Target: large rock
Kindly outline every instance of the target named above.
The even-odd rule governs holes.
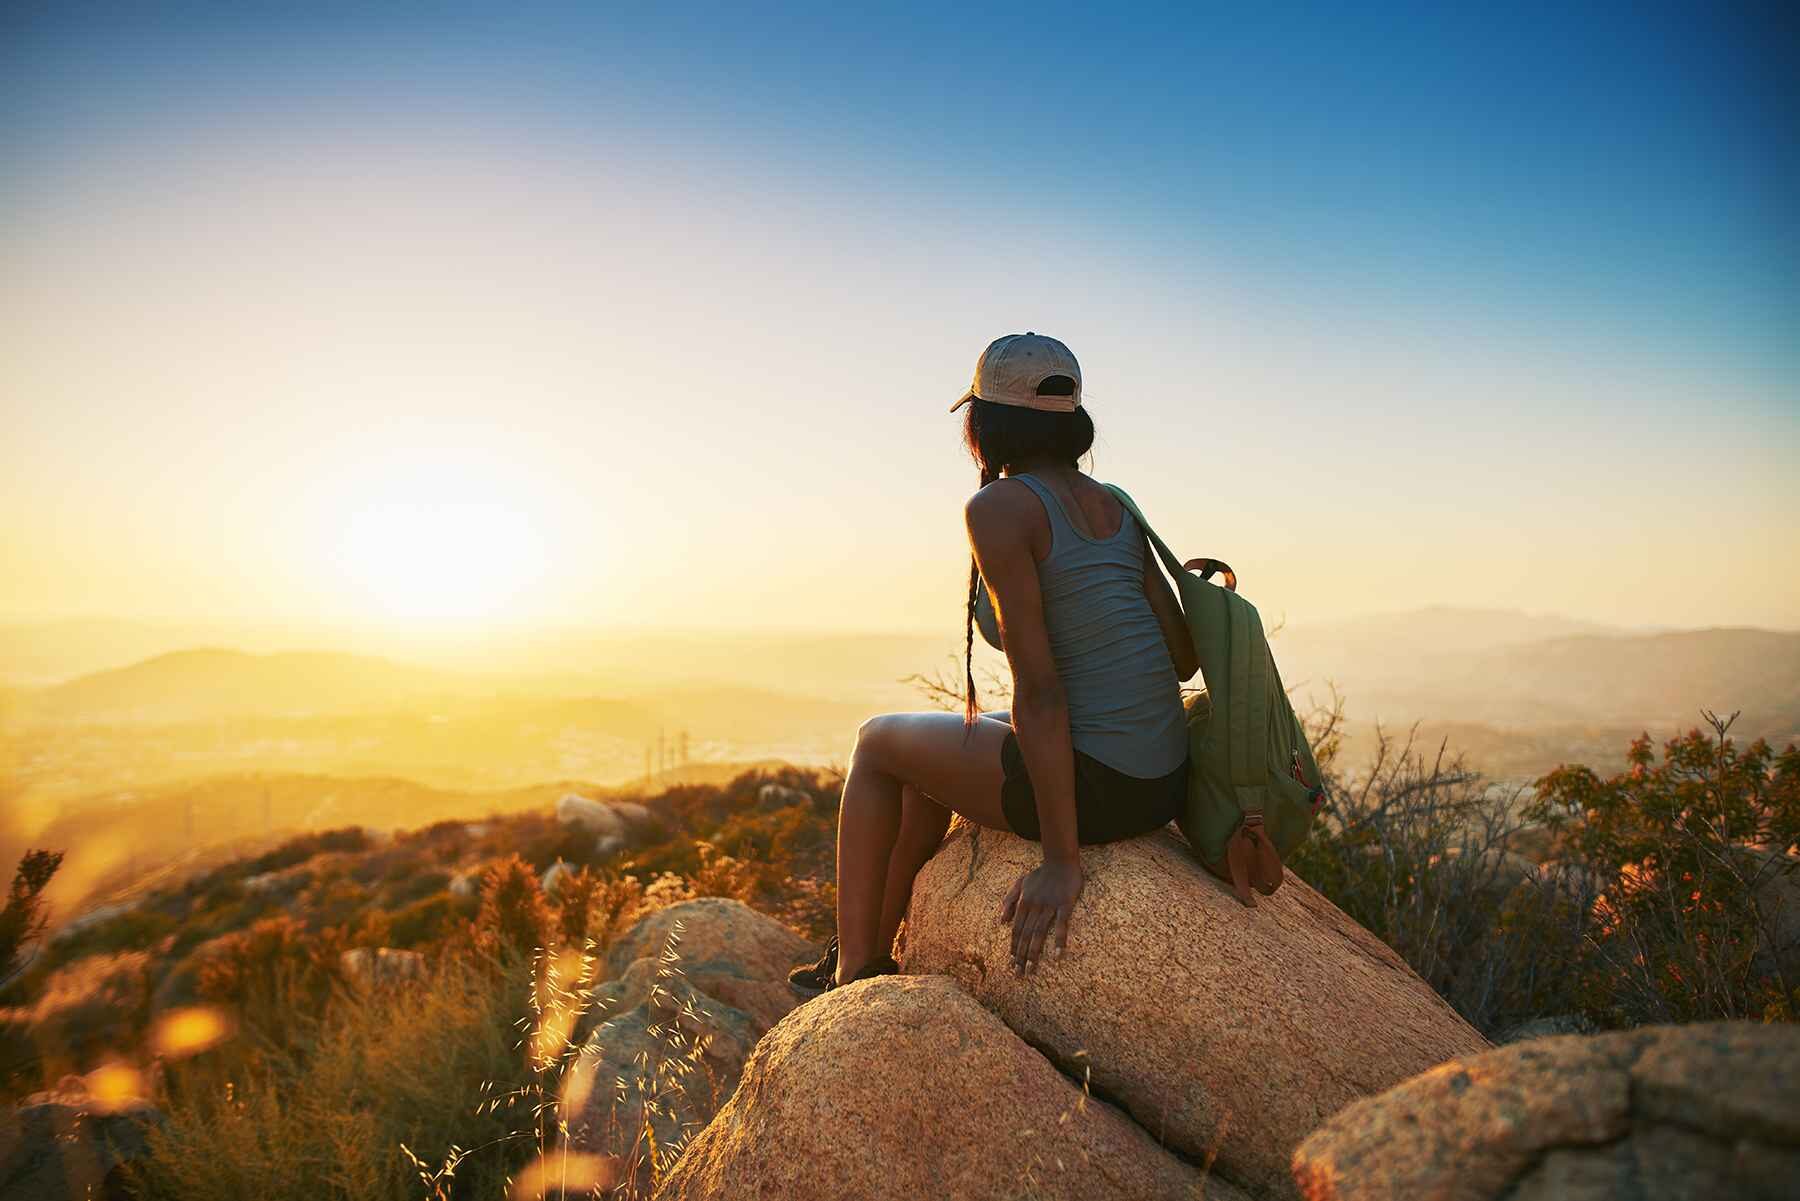
[[[792,965],[814,957],[808,943],[781,923],[733,899],[701,898],[653,911],[618,937],[604,963],[609,979],[592,987],[593,1009],[567,1031],[580,1048],[565,1081],[563,1103],[572,1145],[579,1152],[619,1156],[628,1161],[623,1170],[642,1185],[651,1175],[644,1129],[648,1122],[658,1147],[668,1151],[706,1124],[737,1085],[743,1064],[760,1037],[799,1002],[784,979]],[[681,930],[670,960],[663,957],[678,926]]]
[[[734,899],[703,897],[659,909],[641,919],[615,940],[607,955],[608,974],[618,977],[634,960],[659,957],[668,938],[678,924],[683,927],[677,950],[683,972],[693,981],[700,975],[728,975],[749,979],[785,981],[788,970],[796,964],[817,958],[817,950],[784,924]]]
[[[914,883],[902,965],[907,973],[945,973],[1071,1074],[1089,1066],[1095,1087],[1117,1101],[1146,1129],[1189,1156],[1213,1160],[1220,1174],[1253,1191],[1291,1196],[1290,1155],[1301,1139],[1335,1111],[1453,1057],[1486,1049],[1489,1044],[1383,944],[1296,877],[1252,910],[1240,906],[1225,884],[1206,873],[1174,830],[1082,850],[1087,885],[1072,922],[1067,956],[1047,955],[1034,975],[1019,979],[1010,965],[1010,929],[997,921],[1004,896],[1017,879],[1042,861],[1038,844],[959,821]]]
[[[640,803],[625,801],[615,801],[610,805],[613,811],[621,820],[629,836],[640,841],[653,839],[662,832],[662,824],[649,808]]]
[[[662,835],[662,825],[649,808],[634,802],[601,802],[575,794],[567,794],[557,802],[556,817],[562,825],[584,830],[595,835],[594,855],[604,857],[631,846],[649,842]]]
[[[130,1196],[120,1168],[149,1156],[148,1131],[164,1122],[163,1114],[147,1101],[129,1094],[132,1090],[102,1084],[97,1096],[90,1082],[109,1073],[98,1072],[87,1078],[71,1076],[51,1090],[30,1095],[15,1109],[0,1113],[0,1196],[12,1201],[92,1201]]]
[[[560,824],[579,828],[599,836],[626,836],[626,827],[624,821],[611,805],[571,793],[560,798],[556,806],[556,818]]]
[[[1243,1194],[1173,1155],[1111,1106],[1093,1099],[944,976],[888,977],[859,981],[799,1007],[765,1036],[751,1056],[738,1089],[713,1122],[694,1138],[656,1192],[657,1201],[718,1201],[759,1198],[795,1201],[901,1198],[1121,1198],[1203,1197],[1240,1201]]]
[[[385,988],[424,978],[428,974],[424,955],[415,951],[383,947],[379,948],[362,947],[343,951],[340,956],[340,967],[344,977],[354,985],[365,988]]]
[[[577,1152],[616,1156],[632,1165],[625,1170],[643,1186],[651,1181],[651,1146],[669,1153],[706,1124],[735,1089],[745,1061],[765,1029],[754,1018],[703,993],[676,975],[661,976],[638,1004],[599,1024],[585,1040],[562,1080],[562,1099],[571,1145]],[[654,1143],[642,1138],[646,1123],[654,1129]]]
[[[1603,1035],[1550,1037],[1448,1062],[1385,1093],[1349,1106],[1308,1137],[1294,1154],[1294,1173],[1308,1201],[1359,1201],[1402,1197],[1428,1201],[1600,1201],[1610,1199],[1732,1198],[1747,1201],[1792,1197],[1800,1177],[1800,1029],[1778,1025],[1712,1023],[1655,1027]]]
[[[763,784],[757,791],[758,804],[770,808],[812,803],[811,795],[801,790],[773,782]]]

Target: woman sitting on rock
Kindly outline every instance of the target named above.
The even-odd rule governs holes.
[[[837,845],[838,931],[819,961],[789,974],[796,990],[811,995],[850,981],[899,970],[889,955],[917,873],[941,844],[952,814],[1042,843],[1043,863],[1013,884],[998,918],[1011,924],[1014,969],[1034,970],[1048,939],[1066,948],[1069,921],[1085,883],[1077,846],[1148,834],[1174,820],[1186,797],[1189,759],[1180,683],[1198,671],[1197,658],[1175,595],[1149,553],[1142,530],[1116,497],[1076,466],[1093,444],[1094,425],[1081,405],[1081,375],[1075,356],[1057,339],[1028,333],[999,338],[981,354],[971,389],[950,408],[967,407],[963,439],[981,469],[981,487],[964,506],[972,557],[965,631],[965,713],[892,713],[868,719],[858,732],[842,794]],[[978,624],[987,642],[1006,653],[1013,679],[1013,709],[978,714],[972,670],[973,629]]]

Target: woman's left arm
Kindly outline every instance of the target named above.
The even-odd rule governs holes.
[[[1022,974],[1036,965],[1046,941],[1053,935],[1059,947],[1066,949],[1068,922],[1084,885],[1078,850],[1074,781],[1074,755],[1066,700],[1049,641],[1035,561],[1020,508],[1006,492],[989,486],[974,495],[964,512],[975,559],[992,599],[1014,682],[1012,721],[1036,798],[1044,863],[1014,884],[999,917],[1012,925],[1015,968]]]
[[[1140,531],[1139,537],[1144,561],[1144,589],[1147,600],[1157,621],[1180,681],[1188,681],[1199,669],[1199,660],[1179,601],[1158,564],[1157,557]]]

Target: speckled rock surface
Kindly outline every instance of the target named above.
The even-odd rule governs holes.
[[[800,1001],[785,982],[790,966],[817,957],[808,943],[782,923],[735,900],[702,897],[649,913],[621,935],[605,959],[611,978],[592,987],[593,1006],[568,1033],[582,1047],[563,1087],[571,1145],[580,1151],[628,1156],[649,1120],[661,1155],[708,1122],[736,1086],[745,1061],[758,1039]],[[672,963],[662,961],[667,939],[678,923],[682,927]],[[636,1176],[641,1185],[649,1180],[650,1161],[640,1156]]]
[[[1009,966],[1010,931],[996,921],[1004,895],[1017,878],[1042,861],[1038,844],[959,821],[915,883],[904,950],[906,973],[945,973],[1068,1072],[1091,1064],[1093,1085],[1128,1110],[1140,1126],[1196,1160],[1215,1155],[1219,1174],[1260,1194],[1292,1196],[1289,1159],[1299,1141],[1338,1109],[1456,1056],[1487,1049],[1489,1045],[1389,949],[1292,874],[1279,892],[1247,910],[1198,865],[1175,830],[1082,850],[1086,882],[1064,958],[1047,957],[1035,975],[1020,979]]]
[[[640,1003],[603,1022],[589,1034],[560,1082],[570,1144],[576,1151],[616,1155],[636,1161],[640,1186],[649,1184],[651,1163],[646,1143],[640,1143],[646,1121],[653,1125],[656,1146],[666,1154],[709,1121],[737,1085],[745,1060],[765,1029],[747,1015],[693,988],[678,976],[664,976]]]
[[[836,989],[798,1008],[766,1035],[750,1058],[737,1091],[713,1122],[693,1140],[657,1191],[657,1201],[899,1199],[1106,1198],[1208,1198],[1244,1201],[1244,1194],[1172,1155],[1113,1107],[1091,1098],[975,1001],[942,976],[887,976]]]
[[[1682,1198],[1776,1199],[1800,1192],[1800,1031],[1790,1026],[1711,1023],[1536,1040],[1446,1063],[1381,1095],[1350,1106],[1304,1140],[1294,1157],[1295,1177],[1309,1201],[1357,1201],[1403,1197],[1431,1201],[1615,1201],[1672,1201]]]
[[[659,957],[668,935],[678,921],[684,926],[678,950],[683,971],[692,979],[704,974],[726,975],[748,980],[785,980],[790,967],[816,959],[820,951],[779,921],[736,900],[706,896],[657,910],[641,919],[615,941],[607,956],[607,974],[620,977],[634,960]]]

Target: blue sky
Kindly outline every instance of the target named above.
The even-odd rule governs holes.
[[[434,194],[450,212],[429,251],[472,255],[519,220],[541,225],[545,257],[581,254],[580,189],[603,180],[614,241],[593,262],[621,262],[639,222],[645,264],[659,265],[661,325],[631,311],[623,280],[605,299],[611,329],[637,329],[634,378],[667,378],[671,351],[642,349],[671,329],[742,330],[763,408],[800,424],[819,420],[770,375],[815,393],[874,366],[827,415],[881,424],[930,385],[954,395],[981,343],[1007,329],[1050,324],[1085,356],[1096,418],[1122,438],[1110,451],[1168,510],[1188,502],[1173,474],[1213,449],[1181,451],[1157,432],[1178,415],[1247,466],[1217,485],[1236,492],[1299,465],[1340,511],[1365,512],[1389,554],[1416,559],[1459,529],[1492,533],[1503,548],[1543,547],[1558,575],[1592,561],[1564,595],[1486,587],[1473,553],[1384,590],[1367,585],[1284,607],[1320,616],[1434,601],[1521,605],[1631,622],[1800,624],[1794,574],[1747,562],[1800,516],[1790,465],[1800,445],[1800,186],[1792,22],[1775,11],[1662,6],[1070,7],[688,6],[677,12],[524,5],[499,14],[446,5],[140,6],[11,6],[0,28],[0,254],[20,268],[0,310],[70,315],[36,339],[78,338],[79,287],[109,287],[93,263],[76,270],[86,225],[114,230],[120,252],[177,241],[150,200],[200,212],[180,253],[237,314],[264,302],[288,326],[307,313],[275,259],[252,270],[204,263],[210,246],[241,264],[266,252],[210,233],[248,178],[303,162],[332,229],[355,222],[358,180],[400,162],[367,202],[374,221]],[[958,572],[954,514],[967,471],[940,430],[900,444],[936,455],[879,507],[908,510],[915,486],[947,499],[930,538],[881,517],[872,536],[901,546],[928,582],[887,609],[871,595],[847,595],[845,608],[901,625]],[[1650,526],[1690,539],[1719,524],[1712,504],[1743,528],[1723,600],[1650,602]],[[56,463],[118,396],[39,363],[31,373],[64,399],[53,407],[12,388],[29,434],[15,454]],[[1193,516],[1194,536],[1249,541],[1288,562],[1321,503],[1287,488],[1274,516]],[[499,175],[564,199],[555,217],[465,202]],[[771,512],[802,545],[864,536],[773,498]],[[103,575],[78,572],[24,607],[92,610]],[[776,475],[855,451],[802,434]],[[868,471],[824,467],[820,491],[840,511]],[[1140,396],[1159,421],[1104,423],[1102,404]],[[153,280],[122,277],[106,303],[153,306]],[[731,384],[723,371],[692,385],[698,413]],[[1447,506],[1458,519],[1406,534],[1408,514]],[[580,613],[591,592],[542,599],[541,612]],[[548,398],[510,416],[561,422],[568,414]],[[70,514],[68,528],[99,539],[107,518]],[[15,483],[15,501],[43,504],[43,477]],[[365,258],[339,264],[340,287],[373,270]],[[1299,597],[1302,577],[1272,565],[1271,579]],[[700,298],[711,273],[737,306]],[[445,285],[411,259],[384,267]],[[199,500],[174,498],[165,513],[175,523]],[[673,530],[706,520],[673,504]],[[1464,480],[1482,482],[1464,502],[1444,498]],[[1155,397],[1204,391],[1206,407]],[[394,325],[390,345],[431,332]],[[781,546],[735,539],[766,559]],[[799,599],[772,590],[770,612]]]

